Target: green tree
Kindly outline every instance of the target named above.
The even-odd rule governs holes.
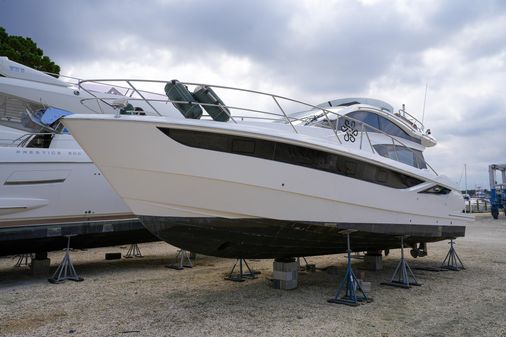
[[[31,38],[27,38],[20,36],[13,36],[8,35],[5,29],[0,26],[0,56],[6,56],[11,60],[35,69],[42,71],[58,74],[60,73],[60,67],[52,61],[49,57],[44,55],[42,49],[38,48],[36,43]]]

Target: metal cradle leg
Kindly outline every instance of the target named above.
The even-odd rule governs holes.
[[[26,253],[24,254],[20,254],[15,256],[16,259],[17,257],[17,263],[16,261],[15,267],[28,266],[30,263],[33,258],[33,254],[31,253]],[[30,262],[29,261],[30,258]]]
[[[182,270],[185,268],[192,268],[193,264],[190,258],[190,255],[188,251],[181,249],[177,251],[176,258],[176,263],[167,265],[166,267],[172,269],[178,270]]]
[[[381,285],[385,285],[398,287],[403,288],[409,288],[412,286],[422,286],[416,279],[404,256],[404,237],[401,237],[401,258],[394,272],[390,281],[381,283]]]
[[[352,306],[357,306],[362,303],[369,303],[373,301],[373,299],[367,296],[361,286],[360,283],[352,269],[352,251],[350,245],[350,236],[351,230],[343,232],[347,237],[347,266],[345,275],[343,279],[340,283],[339,287],[334,298],[328,300],[329,303],[334,303],[347,305]],[[341,293],[344,289],[344,293],[342,296]]]
[[[246,280],[247,279],[256,279],[259,272],[255,272],[249,265],[246,261],[245,259],[239,258],[241,259],[237,259],[232,268],[228,276],[223,279],[236,282],[242,282]],[[234,273],[235,270],[238,265],[239,267],[239,271],[238,273]],[[246,267],[247,271],[244,270],[243,265]]]
[[[67,239],[67,248],[65,249],[65,253],[64,258],[51,278],[48,279],[49,282],[54,284],[66,282],[64,281],[68,280],[74,281],[78,282],[83,281],[83,278],[79,277],[72,263],[70,256],[70,243],[71,237],[76,235],[64,235]]]
[[[446,256],[441,265],[441,268],[449,270],[456,271],[464,270],[465,268],[454,247],[454,239],[451,239],[449,243],[450,244],[450,248]]]
[[[137,257],[142,258],[143,256],[138,246],[138,244],[134,243],[135,244],[131,244],[124,258],[130,258]]]

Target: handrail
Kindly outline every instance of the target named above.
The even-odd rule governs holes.
[[[134,86],[130,83],[132,82],[127,80],[126,82],[130,85],[134,92],[136,92],[153,110],[160,115],[160,114],[156,108],[142,95],[140,91],[135,88],[135,86]]]
[[[295,132],[296,133],[298,133],[296,129],[292,123],[291,122],[289,118],[288,120],[288,117],[285,112],[282,108],[281,106],[274,96],[272,96],[274,101],[275,101],[276,104],[282,112],[284,116],[289,122],[291,126]]]
[[[90,93],[91,90],[87,90],[80,85],[80,84],[84,82],[88,82],[104,86],[110,86],[110,84],[104,82],[99,80],[86,80],[82,78],[71,76],[56,73],[45,71],[40,71],[43,73],[53,76],[59,76],[54,78],[60,79],[62,78],[66,80],[69,79],[74,81],[63,81],[70,84],[75,85],[79,88],[84,90],[89,93]],[[132,90],[133,91],[129,94],[131,95],[136,92],[130,88],[126,86],[114,86],[115,89],[122,89],[126,90],[124,96],[127,96],[130,90]],[[160,94],[154,92],[144,91],[151,94]],[[28,79],[28,81],[34,81],[29,79]]]
[[[424,124],[415,117],[406,111],[404,106],[403,104],[403,108],[398,110],[398,116],[402,117],[404,120],[411,124],[411,126],[415,127],[417,129],[421,132],[425,131],[424,130]]]
[[[213,85],[200,83],[190,82],[179,82],[184,85],[197,86],[202,86],[230,90],[238,91],[256,94],[265,96],[269,96],[273,98],[277,102],[278,106],[283,113],[285,118],[296,132],[297,132],[290,119],[288,118],[279,104],[276,100],[276,98],[296,103],[315,109],[321,110],[325,115],[328,121],[327,113],[336,114],[328,110],[318,106],[293,99],[287,97],[264,92],[254,90],[218,85]],[[101,82],[124,81],[129,82],[127,83],[133,87],[133,85],[131,82],[152,83],[166,83],[166,81],[154,80],[130,79],[118,79],[114,80],[108,79],[99,79],[95,80],[86,80],[80,81],[80,88],[82,83],[93,82]],[[334,133],[340,144],[342,143],[336,131]],[[164,102],[179,103],[178,101],[168,100]],[[213,104],[198,103],[201,105],[206,105],[217,106]],[[149,103],[145,98],[144,100],[148,105]],[[152,94],[161,95],[158,93],[154,93]],[[87,99],[83,99],[81,102],[85,101]],[[187,101],[182,103],[188,103]],[[224,107],[231,108],[226,106]],[[337,114],[336,115],[341,116]]]
[[[230,105],[226,105],[207,103],[197,103],[202,106],[212,106],[224,108],[230,110],[248,112],[270,116],[275,116],[286,122],[295,133],[299,133],[297,127],[304,126],[319,118],[324,117],[338,142],[342,144],[338,132],[344,132],[344,130],[336,130],[332,125],[329,115],[337,116],[337,119],[345,116],[334,111],[318,106],[298,100],[278,95],[260,91],[220,85],[215,85],[191,82],[179,82],[183,85],[188,86],[200,86],[259,95],[266,97],[270,97],[275,103],[280,112],[267,111]],[[87,83],[100,83],[110,85],[111,82],[126,82],[131,88],[141,98],[133,97],[129,97],[128,101],[142,101],[149,105],[157,115],[162,116],[162,113],[151,104],[157,102],[165,103],[188,104],[188,101],[180,101],[172,100],[163,94],[145,90],[139,90],[138,85],[144,83],[157,83],[165,85],[168,81],[139,79],[93,79],[88,80],[80,80],[79,87],[88,92],[94,97],[80,100],[82,104],[90,100],[99,100],[107,105],[116,109],[118,108],[107,102],[117,98],[105,97],[99,97],[82,86]],[[391,139],[397,160],[400,161],[397,147],[401,147],[412,152],[416,159],[416,152],[396,137],[392,136],[381,130],[354,118],[346,116],[345,119],[361,124],[360,141],[360,149],[362,149],[364,133],[372,152],[376,153],[370,137],[369,132],[378,133],[383,135]],[[284,101],[299,104],[311,110],[321,111],[320,115],[310,121],[306,120],[308,116],[302,118],[298,118],[288,115],[281,105],[280,101]],[[234,114],[234,118],[243,118],[263,120],[272,120],[271,118],[251,116],[242,116]],[[360,109],[376,111],[374,107],[367,106]],[[425,165],[438,175],[436,171],[423,159]],[[155,95],[162,98],[146,98],[146,94]],[[237,123],[230,112],[231,122]],[[295,122],[302,122],[302,125],[293,124]],[[420,130],[423,130],[423,124],[420,123],[421,127]],[[403,111],[418,122],[414,117]]]

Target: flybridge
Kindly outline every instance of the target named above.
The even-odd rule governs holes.
[[[359,97],[361,98],[346,98],[336,99],[318,104],[318,107],[324,108],[331,107],[341,107],[350,106],[356,104],[364,104],[377,107],[383,110],[388,112],[393,113],[393,107],[389,104],[381,100],[369,98],[365,98]]]
[[[322,108],[339,107],[346,107],[351,106],[357,104],[362,104],[372,106],[377,108],[387,113],[394,114],[394,108],[389,104],[381,100],[376,99],[359,97],[360,98],[346,98],[336,99],[318,104],[318,107]],[[415,117],[407,112],[403,103],[402,109],[399,110],[395,115],[400,118],[401,121],[408,126],[416,130],[423,131],[425,130],[424,124]],[[427,130],[426,134],[430,134],[430,130]]]

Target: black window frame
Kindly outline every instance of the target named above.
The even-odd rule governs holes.
[[[270,160],[327,172],[398,189],[410,188],[425,182],[418,178],[378,165],[342,155],[293,144],[256,138],[203,131],[199,131],[162,127],[156,127],[164,134],[180,144],[191,147]],[[238,142],[254,142],[253,151],[245,151],[234,149],[233,143]]]

